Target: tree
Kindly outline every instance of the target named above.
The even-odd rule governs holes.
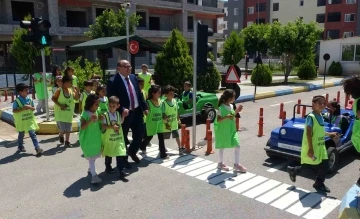
[[[217,66],[211,66],[213,67],[208,67],[206,75],[198,75],[197,80],[197,89],[206,92],[212,92],[216,91],[219,87],[219,83],[221,79],[220,73],[216,67]],[[208,58],[209,58],[214,61],[215,59],[214,55],[210,52],[208,54]]]
[[[108,10],[103,11],[102,15],[98,16],[95,21],[95,23],[89,26],[89,31],[84,34],[93,39],[104,37],[126,36],[126,14],[125,9],[119,9],[115,11],[111,9],[106,9]],[[132,34],[135,30],[139,20],[141,17],[134,13],[129,16],[129,33]]]
[[[256,52],[259,53],[267,50],[267,44],[266,35],[269,30],[269,25],[267,24],[253,24],[241,30],[241,34],[244,39],[244,43],[245,49],[249,52],[247,53],[252,53]]]
[[[22,41],[22,37],[23,35],[27,35],[28,30],[21,28],[16,28],[14,31],[14,35],[12,39],[12,45],[10,51],[11,54],[13,55],[17,62],[16,69],[19,72],[25,74],[29,74],[29,75],[34,73],[34,61],[36,56],[41,56],[40,49],[36,48],[32,43]],[[45,47],[45,54],[46,56],[50,55],[50,51],[49,47]],[[31,16],[29,15],[25,17],[24,16],[24,20],[30,21],[31,20]]]
[[[242,37],[236,31],[232,31],[230,35],[225,41],[223,47],[224,47],[223,52],[222,64],[225,66],[226,65],[231,65],[239,63],[244,56],[245,53],[244,48],[244,41]]]
[[[294,22],[290,21],[285,25],[281,25],[280,23],[276,22],[271,25],[266,37],[268,44],[272,54],[275,55],[283,56],[283,62],[285,66],[284,77],[285,75],[284,83],[288,83],[288,77],[291,72],[293,67],[297,60],[312,59],[313,57],[313,52],[320,35],[322,31],[315,22],[311,22],[306,25],[302,20],[302,19],[298,19]]]
[[[173,86],[182,92],[184,82],[192,79],[193,75],[193,60],[189,53],[189,48],[187,43],[181,32],[177,30],[173,30],[170,37],[165,44],[162,51],[157,54],[156,59],[156,63],[154,69],[156,73],[160,76],[160,85],[164,86],[169,84]]]

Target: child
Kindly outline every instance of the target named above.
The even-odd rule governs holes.
[[[45,91],[47,91],[47,89],[45,89],[44,84],[42,73],[41,71],[40,73],[36,73],[33,75],[34,83],[36,94],[38,101],[38,103],[36,107],[36,110],[38,114],[42,114],[41,113],[46,111],[45,106]]]
[[[326,100],[324,96],[315,96],[312,100],[312,106],[313,112],[307,115],[303,136],[301,150],[301,165],[306,164],[316,166],[318,170],[315,183],[313,185],[314,189],[326,192],[330,192],[329,188],[325,186],[324,182],[328,168],[328,158],[327,151],[325,145],[325,134],[333,138],[337,136],[337,133],[329,133],[325,132],[323,116],[322,118],[321,113],[324,109],[326,104]],[[296,181],[296,175],[299,173],[301,166],[297,166],[293,167],[288,166],[287,169],[291,180],[294,182]]]
[[[84,81],[84,90],[81,95],[80,97],[79,110],[80,114],[84,109],[84,105],[85,106],[86,99],[90,94],[94,94],[95,92],[92,91],[93,83],[91,80],[87,80],[89,81]]]
[[[75,103],[74,101],[79,99],[79,95],[78,91],[76,87],[72,87],[72,79],[68,76],[64,76],[62,79],[62,87],[55,92],[52,99],[55,104],[54,108],[55,120],[57,124],[59,131],[59,140],[61,144],[65,144],[64,147],[72,147],[69,141],[70,133],[72,129],[72,123],[74,112]],[[64,132],[65,134],[65,142],[64,141]]]
[[[193,93],[191,91],[192,84],[188,81],[187,80],[184,84],[184,91],[182,95],[182,97],[183,105],[185,109],[189,109],[193,107],[192,104],[193,106]]]
[[[243,107],[242,105],[237,106],[235,111],[233,108],[232,104],[235,100],[235,91],[231,89],[226,89],[221,96],[219,100],[219,104],[218,115],[216,118],[214,125],[215,137],[215,148],[219,150],[219,159],[218,168],[225,171],[229,171],[229,167],[223,162],[223,154],[225,148],[235,148],[235,155],[234,172],[246,173],[247,169],[239,163],[240,155],[240,146],[239,137],[237,133],[236,125],[234,119],[235,115],[241,111]]]
[[[349,126],[349,122],[347,118],[341,115],[340,104],[336,101],[329,101],[328,105],[327,106],[329,112],[325,113],[323,117],[326,122],[331,122],[332,125],[334,125],[334,127],[338,127],[341,128],[342,132],[342,134],[345,134]]]
[[[98,111],[100,114],[104,114],[104,113],[108,112],[109,108],[109,101],[107,97],[106,96],[106,86],[104,85],[100,85],[97,87],[96,94],[97,95],[98,95],[100,99],[100,103]]]
[[[62,88],[62,76],[56,76],[55,81],[54,87],[52,89],[53,95],[61,86]]]
[[[109,110],[104,114],[104,118],[102,124],[102,128],[104,131],[102,137],[102,155],[105,156],[105,164],[106,168],[105,171],[111,174],[115,172],[111,165],[112,161],[112,157],[116,157],[117,167],[119,171],[121,181],[122,180],[126,180],[125,177],[129,174],[124,171],[124,158],[126,155],[126,149],[121,123],[122,125],[122,119],[120,113],[116,110],[120,107],[119,100],[116,96],[111,96],[109,99]]]
[[[62,76],[61,72],[61,68],[59,66],[55,65],[54,64],[52,72],[51,81],[50,85],[54,87],[56,84],[56,79],[58,76]]]
[[[145,101],[146,99],[147,101],[147,93],[144,89],[144,79],[140,78],[142,77],[137,77],[137,82],[138,80],[139,87],[143,95]],[[143,122],[144,130],[146,130],[146,116],[144,113],[143,117],[143,121],[145,122]],[[146,153],[146,150],[145,150],[141,152],[144,153],[142,154]],[[148,146],[151,146],[151,142],[149,142]],[[143,139],[147,138],[146,137],[145,135]]]
[[[149,90],[148,99],[147,101],[149,112],[146,119],[146,133],[147,135],[142,142],[140,149],[141,149],[143,153],[146,153],[146,147],[150,142],[153,137],[153,136],[157,134],[159,142],[159,144],[160,158],[167,159],[168,157],[165,146],[163,132],[163,126],[162,109],[161,104],[162,106],[162,101],[160,100],[161,92],[161,87],[158,85],[151,85],[150,89]]]
[[[178,129],[181,122],[178,113],[178,107],[177,102],[174,98],[174,96],[176,89],[170,85],[167,85],[164,90],[164,95],[165,93],[166,98],[163,103],[162,108],[163,117],[164,121],[164,132],[171,132],[173,138],[175,138],[178,146],[179,152],[180,155],[184,152],[185,148],[181,147],[180,142]]]
[[[100,84],[101,76],[99,75],[93,74],[90,80],[94,83],[93,84],[92,91],[95,92],[96,92],[97,89]]]
[[[25,132],[28,132],[31,138],[36,152],[39,156],[43,151],[39,146],[39,145],[35,131],[39,128],[35,119],[33,111],[35,110],[34,105],[32,99],[28,96],[29,90],[29,86],[23,83],[16,84],[16,91],[18,96],[13,103],[13,111],[15,126],[17,131],[19,132],[18,137],[18,147],[17,152],[26,152],[23,143]]]
[[[148,71],[148,66],[145,64],[144,64],[141,66],[142,72],[138,73],[138,77],[142,78],[144,82],[144,87],[143,89],[147,92],[148,92],[151,86],[151,80],[152,76]]]
[[[65,76],[69,76],[72,80],[72,86],[74,86],[78,91],[79,89],[78,83],[78,79],[74,74],[74,68],[70,66],[67,66],[64,73]],[[74,112],[76,112],[80,111],[81,108],[79,106],[79,101],[77,100],[75,100],[75,103]]]
[[[99,105],[99,97],[94,94],[90,94],[87,98],[85,104],[84,110],[81,115],[81,127],[79,137],[80,146],[85,157],[89,162],[89,168],[88,172],[92,175],[91,182],[93,184],[97,184],[103,182],[97,175],[95,165],[95,160],[101,156],[101,121],[103,120],[103,116],[99,116],[97,112]]]

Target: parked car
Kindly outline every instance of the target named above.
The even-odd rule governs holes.
[[[273,159],[279,157],[287,158],[294,160],[300,160],[301,145],[305,124],[306,118],[299,118],[295,117],[295,111],[298,105],[299,104],[295,104],[293,112],[293,117],[290,119],[286,119],[284,125],[273,130],[265,148],[266,153],[269,157]],[[333,140],[327,136],[325,138],[325,143],[329,159],[329,173],[335,172],[338,169],[339,155],[349,149],[353,148],[351,140],[352,128],[354,121],[354,115],[352,110],[345,109],[341,109],[341,114],[346,117],[349,121],[349,125],[346,130],[342,130],[338,127],[334,127],[334,125],[330,122],[325,120],[325,131],[330,132],[336,132],[341,135],[339,143],[335,144]],[[301,106],[312,107],[304,105],[299,105]]]

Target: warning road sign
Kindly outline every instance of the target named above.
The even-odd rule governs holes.
[[[239,76],[238,71],[237,73],[236,69],[234,65],[231,65],[229,68],[227,73],[226,76],[225,82],[228,83],[239,83],[241,82]]]

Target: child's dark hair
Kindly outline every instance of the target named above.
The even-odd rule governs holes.
[[[21,92],[30,87],[29,86],[29,85],[22,83],[20,83],[16,85],[16,92]]]
[[[138,76],[137,78],[137,82],[140,83],[144,83],[144,79]]]
[[[331,100],[333,101],[329,101],[329,103],[334,109],[335,107],[335,111],[331,114],[334,116],[339,116],[341,114],[340,105],[337,101]]]
[[[92,82],[94,81],[88,80],[83,82],[85,83],[83,84],[85,88],[86,87],[92,87],[94,83]]]
[[[119,98],[115,96],[111,96],[109,99],[109,104],[113,103],[114,104],[119,104]]]
[[[350,95],[355,99],[360,98],[360,81],[359,77],[355,76],[354,77],[347,79],[343,81],[343,85],[344,91],[346,95]]]
[[[326,100],[326,98],[325,97],[321,95],[316,95],[318,96],[314,96],[312,100],[313,103],[317,103],[322,99]]]
[[[186,81],[185,83],[184,81],[184,85],[186,85],[190,87],[192,86],[192,85],[190,81]]]
[[[68,75],[66,75],[62,77],[62,82],[63,84],[67,82],[72,82],[72,77]]]
[[[99,100],[99,96],[95,94],[89,94],[87,98],[86,99],[85,103],[84,110],[86,110],[90,111],[91,107],[95,104],[95,102]]]
[[[98,96],[100,91],[105,89],[106,91],[106,86],[102,84],[101,84],[99,86],[98,84],[96,91],[96,93]]]
[[[93,74],[91,78],[92,79],[101,79],[103,77],[99,76],[101,75]]]
[[[168,94],[170,92],[176,92],[176,88],[170,85],[167,85],[164,87],[163,94]]]
[[[69,71],[74,71],[74,68],[70,66],[67,66],[64,71],[64,75],[67,76]]]
[[[226,89],[221,96],[219,100],[219,102],[218,106],[220,106],[220,105],[225,103],[230,99],[236,96],[236,94],[234,90],[230,89]]]
[[[56,76],[55,79],[54,83],[54,87],[59,87],[57,83],[56,84],[57,80],[61,80],[62,81],[63,76]]]
[[[151,85],[150,89],[149,87],[148,95],[148,99],[152,99],[153,97],[153,93],[157,93],[160,89],[161,91],[161,87],[158,85]]]
[[[57,75],[56,76],[57,70],[61,70],[59,66],[58,65],[54,65],[52,69],[52,78],[55,79]]]

